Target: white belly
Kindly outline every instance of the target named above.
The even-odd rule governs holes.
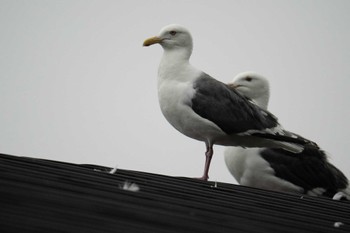
[[[251,148],[247,149],[235,147],[227,147],[225,150],[225,162],[227,167],[230,172],[235,178],[239,184],[252,187],[271,190],[277,191],[299,193],[303,192],[302,188],[291,183],[285,180],[276,177],[274,171],[266,160],[265,160],[260,156],[255,153],[262,149],[256,148]]]
[[[160,107],[163,114],[170,124],[174,127],[179,131],[189,137],[202,141],[209,141],[214,142],[215,138],[222,137],[225,135],[218,126],[211,122],[201,117],[194,112],[191,107],[191,99],[194,94],[194,90],[191,84],[187,82],[168,81],[161,83],[158,87],[158,94]]]

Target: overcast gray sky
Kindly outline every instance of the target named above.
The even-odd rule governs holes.
[[[331,154],[331,161],[350,178],[349,154],[350,110],[349,102],[350,74],[350,0],[284,0],[172,1],[150,0],[146,1],[62,0],[57,1],[31,0],[0,0],[0,152],[76,163],[89,163],[176,176],[198,177],[202,175],[205,147],[203,143],[184,136],[169,125],[159,109],[156,83],[158,66],[162,52],[161,46],[141,47],[144,39],[157,34],[162,27],[171,23],[180,23],[190,30],[194,39],[194,50],[191,63],[221,81],[228,82],[239,72],[253,70],[267,77],[271,83],[270,111],[278,117],[285,128],[317,142],[325,150]],[[215,146],[209,180],[235,182],[224,165],[223,147]]]

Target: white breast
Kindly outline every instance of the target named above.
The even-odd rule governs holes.
[[[189,64],[190,63],[177,64],[176,68],[168,63],[162,62],[159,68],[158,83],[158,94],[160,107],[163,114],[170,124],[182,133],[189,137],[202,141],[206,141],[208,140],[213,141],[215,137],[222,136],[223,134],[219,127],[213,123],[201,117],[194,112],[191,107],[191,100],[195,93],[193,86],[195,79],[200,76],[201,72]]]

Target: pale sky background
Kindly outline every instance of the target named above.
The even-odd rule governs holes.
[[[156,35],[163,26],[172,23],[182,24],[190,30],[194,39],[194,48],[191,63],[222,82],[229,82],[239,72],[253,70],[269,78],[271,85],[270,111],[278,117],[285,128],[313,140],[332,155],[330,160],[350,178],[349,146],[350,118],[350,0],[283,0],[173,1],[149,0],[145,1],[63,0],[52,1],[36,0],[0,0],[0,152],[10,154],[70,162],[95,164],[176,176],[200,177],[203,171],[205,144],[180,134],[165,120],[159,108],[157,94],[157,71],[162,52],[161,46],[141,47],[144,39]],[[228,182],[235,182],[225,167],[223,156],[223,147],[215,146],[209,180]]]

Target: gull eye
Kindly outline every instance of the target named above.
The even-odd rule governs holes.
[[[169,34],[173,36],[175,36],[177,32],[175,31],[170,31]]]
[[[245,78],[245,80],[249,82],[252,81],[252,78],[248,76],[248,77]]]

